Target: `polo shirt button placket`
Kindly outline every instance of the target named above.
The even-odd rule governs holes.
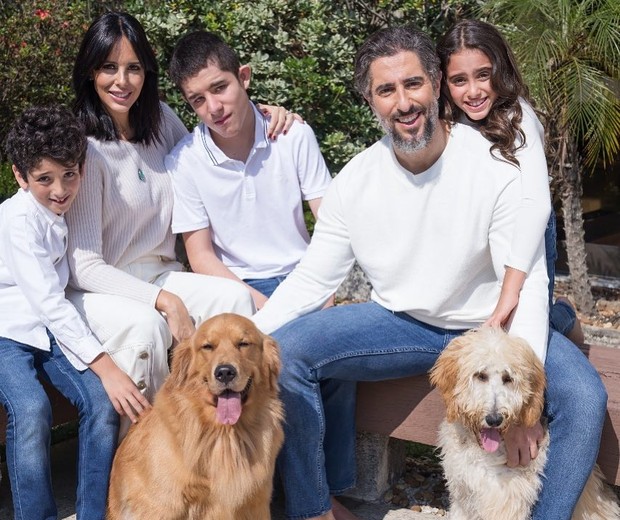
[[[254,178],[250,175],[248,175],[244,165],[243,171],[244,193],[246,199],[255,199],[256,197],[255,182]]]

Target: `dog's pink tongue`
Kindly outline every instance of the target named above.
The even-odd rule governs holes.
[[[235,424],[238,420],[241,414],[241,397],[240,393],[227,390],[222,394],[218,398],[216,413],[217,420],[222,424]]]
[[[482,446],[484,450],[491,453],[496,451],[499,447],[500,441],[500,435],[498,429],[487,428],[489,429],[483,429],[480,434]]]

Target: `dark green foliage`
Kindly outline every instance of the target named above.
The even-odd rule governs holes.
[[[164,71],[175,41],[188,31],[201,28],[218,33],[239,53],[241,61],[252,65],[253,75],[251,94],[255,101],[284,106],[301,114],[315,130],[330,170],[335,174],[355,154],[379,137],[380,131],[369,109],[354,91],[352,85],[353,62],[356,49],[368,35],[383,26],[409,23],[428,28],[433,36],[438,36],[470,2],[373,1],[369,2],[318,0],[260,0],[245,2],[235,0],[203,1],[180,0],[163,3],[132,0],[125,3],[126,7],[143,22]],[[190,126],[193,120],[189,111],[166,78],[162,77],[161,87],[167,98]]]
[[[95,12],[89,6],[90,2],[65,0],[27,0],[18,2],[3,2],[0,11],[0,140],[2,144],[0,158],[4,158],[4,142],[9,126],[18,114],[29,105],[57,102],[69,104],[73,96],[71,86],[71,74],[74,58],[83,34]],[[92,2],[100,10],[112,2]]]
[[[257,101],[284,106],[301,114],[314,129],[331,171],[335,174],[356,153],[378,138],[380,131],[369,109],[354,91],[352,85],[352,69],[355,50],[368,35],[383,26],[410,23],[426,28],[435,38],[459,16],[465,14],[476,1],[368,0],[256,0],[252,1],[226,0],[113,0],[96,2],[85,0],[27,0],[20,2],[0,1],[0,139],[3,143],[10,121],[28,105],[54,101],[70,104],[73,96],[70,84],[73,61],[83,34],[92,19],[105,9],[122,9],[136,16],[143,24],[157,55],[162,71],[160,82],[162,96],[177,112],[189,128],[196,123],[191,111],[165,73],[174,44],[180,36],[191,30],[202,28],[216,32],[235,48],[243,62],[251,63],[253,71],[251,97]]]
[[[10,197],[12,193],[16,192],[18,188],[18,185],[13,174],[10,164],[6,163],[2,163],[0,166],[0,203],[6,198]]]

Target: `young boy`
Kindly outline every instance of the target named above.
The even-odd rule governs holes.
[[[79,190],[86,147],[86,139],[82,126],[67,109],[57,106],[28,108],[15,122],[7,137],[6,148],[20,190],[0,206],[0,399],[8,415],[6,443],[7,464],[16,519],[45,520],[58,517],[50,477],[50,445],[51,407],[38,378],[49,381],[79,409],[79,446],[76,514],[78,519],[95,520],[104,518],[109,474],[118,436],[119,413],[126,414],[134,421],[149,405],[129,377],[117,367],[83,322],[77,311],[65,298],[64,291],[70,273],[66,257],[67,229],[64,218]]]
[[[309,239],[304,220],[302,199],[307,201],[315,218],[322,197],[331,179],[310,125],[294,124],[285,136],[271,142],[267,136],[267,121],[250,101],[247,92],[250,82],[251,71],[249,65],[241,65],[235,52],[213,33],[199,31],[187,35],[178,42],[171,59],[170,76],[201,120],[194,132],[179,142],[166,159],[166,166],[172,177],[175,195],[172,225],[173,232],[182,233],[189,261],[193,271],[237,280],[248,285],[256,307],[260,309],[279,283],[290,273],[305,252]]]

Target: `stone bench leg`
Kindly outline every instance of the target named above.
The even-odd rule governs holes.
[[[381,500],[384,494],[403,473],[405,468],[405,453],[406,441],[395,439],[382,434],[363,432],[358,432],[356,442],[357,472],[357,482],[356,487],[348,491],[346,496],[368,502]]]

